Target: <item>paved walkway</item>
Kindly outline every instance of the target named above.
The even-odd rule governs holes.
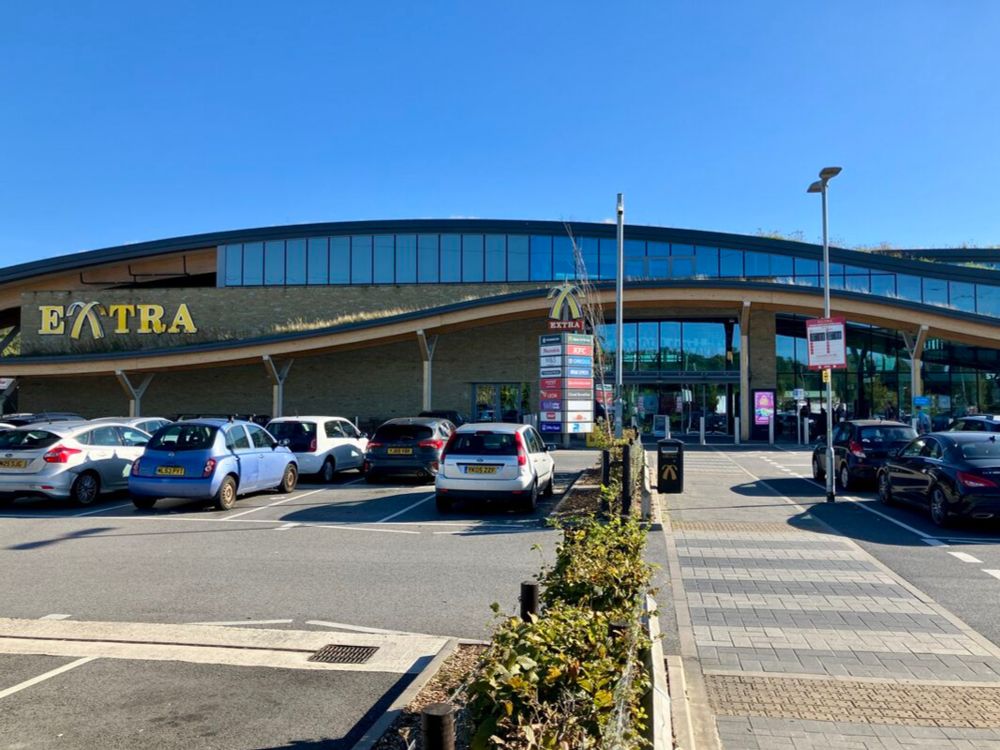
[[[663,528],[671,606],[661,613],[664,628],[676,627],[693,722],[693,734],[678,740],[684,750],[722,746],[726,750],[935,748],[941,750],[1000,747],[1000,650],[846,538],[836,534],[741,464],[753,451],[694,447],[686,451],[685,493],[657,497]]]

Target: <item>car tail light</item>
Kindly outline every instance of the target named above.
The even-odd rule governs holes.
[[[436,439],[421,440],[418,444],[419,447],[432,447],[438,450],[442,449],[445,445],[445,441],[438,438]]]
[[[369,449],[381,448],[383,445],[382,443],[373,441],[370,441],[367,446],[368,450]]]
[[[457,433],[453,432],[449,437],[442,451],[440,459],[443,463],[448,452],[451,448],[457,438]]]
[[[523,466],[527,464],[527,455],[521,433],[516,431],[514,434],[517,451],[518,465]]]
[[[967,487],[972,488],[993,488],[998,487],[997,483],[990,479],[974,473],[958,471],[956,476],[960,482]]]
[[[141,459],[136,459],[132,464],[130,472],[132,476],[139,476],[140,472],[140,463]]]
[[[317,438],[313,437],[310,441],[308,451],[311,452],[315,452],[317,449]]]
[[[855,440],[851,440],[848,445],[848,449],[850,453],[860,458],[864,458],[866,455],[862,444]]]
[[[48,463],[67,463],[71,456],[83,452],[79,449],[58,445],[43,455],[43,460]]]
[[[209,477],[213,472],[215,468],[217,463],[215,459],[209,458],[205,463],[203,471],[203,477]]]

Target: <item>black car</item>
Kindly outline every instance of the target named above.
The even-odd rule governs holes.
[[[465,418],[460,412],[453,410],[430,410],[426,411],[421,411],[417,416],[423,417],[444,419],[450,421],[456,428],[461,426],[467,422]]]
[[[958,431],[965,432],[1000,432],[1000,420],[994,415],[971,415],[958,418],[948,426],[947,431],[952,432]]]
[[[878,497],[883,504],[899,501],[913,503],[928,508],[933,522],[939,526],[946,526],[954,515],[988,520],[1000,517],[1000,437],[995,433],[971,432],[940,432],[921,436],[912,441],[887,461],[878,474]]]
[[[392,419],[379,426],[369,440],[364,461],[364,471],[367,482],[373,483],[384,477],[392,475],[412,476],[424,480],[434,481],[440,466],[441,455],[455,428],[449,419],[418,417]]]
[[[917,435],[912,427],[901,422],[881,420],[850,420],[838,423],[833,430],[835,478],[840,489],[848,490],[860,482],[875,480],[877,471],[882,465],[892,450],[902,447]],[[813,478],[819,481],[826,477],[826,447],[825,436],[821,436],[813,451],[812,460]]]

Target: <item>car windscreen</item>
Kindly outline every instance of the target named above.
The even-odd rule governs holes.
[[[147,449],[170,451],[201,450],[210,448],[214,444],[217,428],[209,425],[185,424],[181,423],[167,426],[158,431],[147,445]]]
[[[431,427],[424,425],[402,424],[389,424],[380,426],[376,431],[373,440],[377,442],[387,443],[392,442],[414,442],[429,439],[433,437],[433,432]]]
[[[901,426],[871,426],[867,427],[862,427],[860,433],[862,442],[867,443],[878,444],[891,443],[910,440],[916,437],[916,435],[912,428]]]
[[[474,433],[457,433],[448,451],[449,455],[517,456],[517,446],[514,434],[510,433],[500,433],[484,431],[478,431]]]
[[[59,440],[59,435],[43,430],[29,430],[13,430],[0,433],[0,450],[30,450],[47,448]]]
[[[271,422],[266,428],[271,435],[280,442],[287,440],[288,447],[294,452],[300,452],[309,451],[317,434],[317,427],[315,423],[298,421]]]
[[[964,442],[959,445],[962,457],[966,459],[995,459],[1000,460],[1000,440],[989,440],[970,442]]]

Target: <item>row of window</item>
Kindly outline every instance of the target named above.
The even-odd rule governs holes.
[[[614,239],[577,238],[578,259],[570,237],[543,235],[471,234],[387,234],[307,238],[224,245],[219,248],[219,283],[223,286],[341,285],[555,281],[578,277],[578,260],[590,279],[614,280],[618,247]],[[756,251],[626,239],[624,249],[625,277],[631,281],[694,278],[767,280],[772,282],[814,286],[822,286],[821,264],[816,260]],[[911,300],[1000,318],[1000,287],[883,271],[859,266],[831,263],[831,288]]]
[[[650,371],[699,371],[739,369],[739,325],[715,322],[641,321],[623,323],[623,372]],[[607,370],[613,371],[615,365],[616,333],[614,323],[598,326],[596,332]]]

